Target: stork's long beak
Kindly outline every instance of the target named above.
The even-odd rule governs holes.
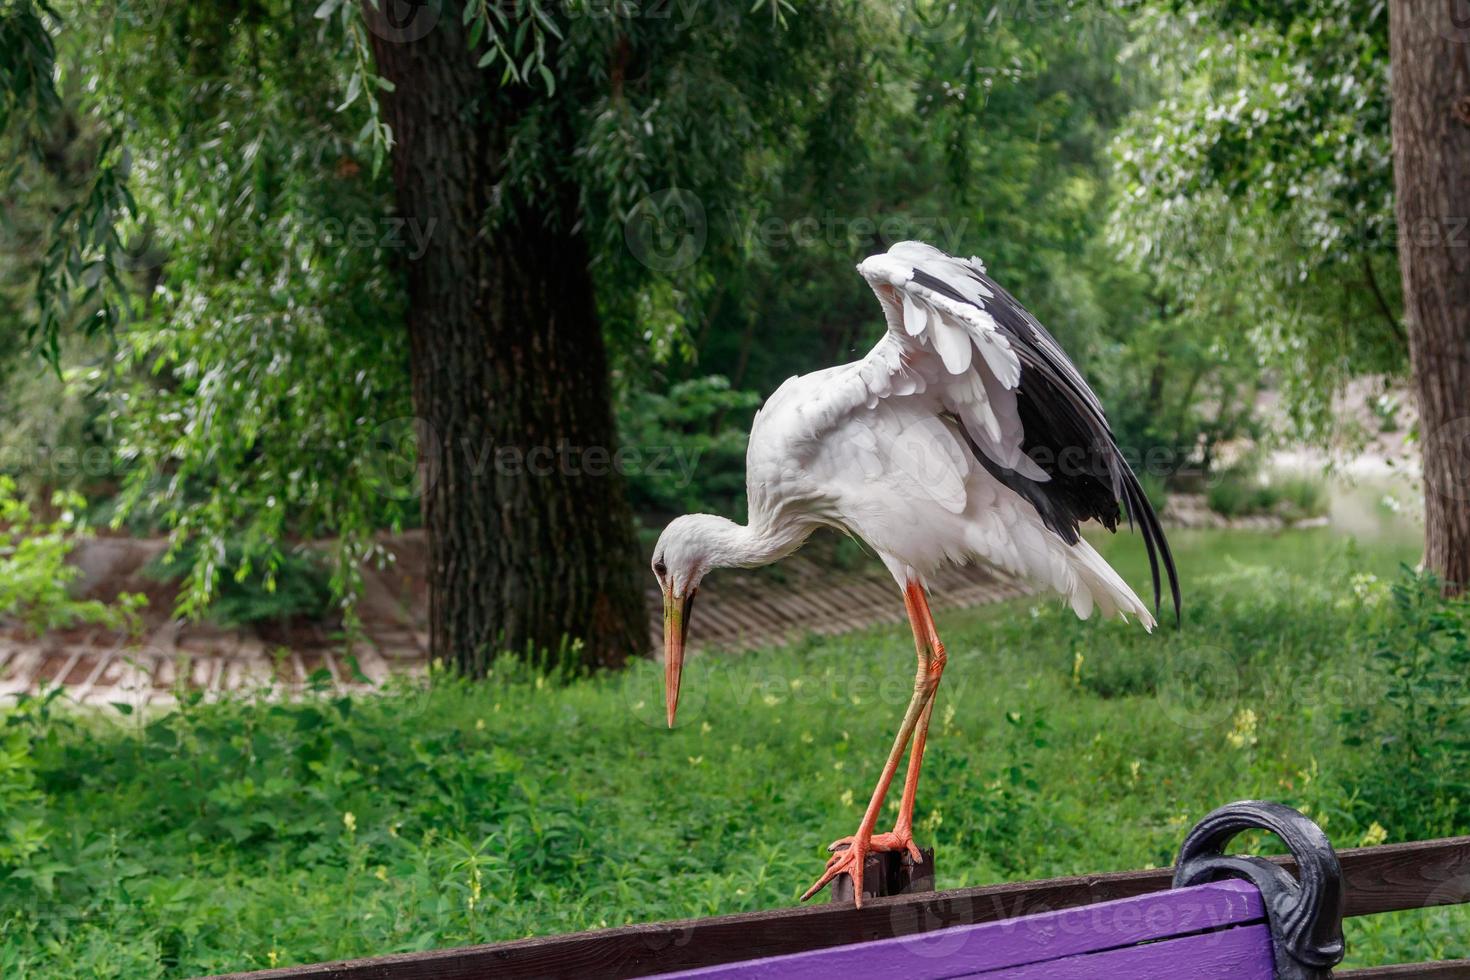
[[[667,722],[669,729],[674,726],[679,697],[681,675],[688,625],[696,590],[691,590],[687,596],[675,597],[671,586],[664,591],[664,620],[666,703]]]

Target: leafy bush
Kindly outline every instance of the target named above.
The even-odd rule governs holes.
[[[44,848],[46,839],[44,798],[38,787],[35,761],[27,734],[18,727],[16,715],[11,715],[0,729],[0,873],[16,874],[29,866],[30,859]]]
[[[79,515],[86,503],[74,492],[58,491],[51,497],[51,506],[58,514],[52,521],[39,518],[17,494],[15,481],[0,475],[0,618],[15,618],[35,633],[84,622],[118,628],[134,624],[136,610],[145,602],[141,596],[125,594],[114,604],[74,598],[68,588],[81,572],[65,560],[77,543],[90,535]]]
[[[160,556],[147,569],[149,575],[161,581],[179,580],[200,575],[199,562],[212,560],[216,569],[235,569],[234,573],[222,576],[212,591],[213,598],[205,615],[220,625],[232,627],[265,622],[283,622],[296,617],[319,620],[330,616],[334,596],[329,572],[318,557],[306,550],[296,550],[270,556],[264,563],[250,561],[243,546],[233,542],[227,545],[223,556],[210,556],[197,541],[192,540],[181,547]]]
[[[643,512],[706,511],[737,517],[743,511],[745,496],[745,452],[750,423],[761,399],[755,392],[733,389],[725,377],[714,375],[676,383],[664,394],[639,389],[625,394],[619,405],[620,433],[624,448],[637,453],[638,464],[625,468],[634,508]]]
[[[41,371],[32,360],[19,355],[13,365],[5,363],[5,355],[0,355],[0,385],[5,395],[0,401],[0,473],[14,478],[22,497],[45,500],[56,489],[75,490],[89,496],[111,492],[118,475],[113,446],[108,442],[103,398],[98,395],[102,373],[94,364],[106,358],[92,348],[103,346],[89,340],[67,345],[60,372]],[[6,335],[11,325],[0,326],[0,346],[21,355],[28,347],[24,337]],[[10,323],[24,323],[16,314]]]
[[[1440,581],[1406,567],[1391,588],[1391,601],[1384,603],[1384,618],[1374,634],[1371,697],[1364,705],[1343,712],[1347,745],[1373,747],[1381,756],[1381,765],[1368,769],[1357,784],[1358,806],[1386,826],[1395,838],[1406,840],[1437,837],[1461,832],[1470,795],[1470,718],[1466,714],[1466,678],[1470,676],[1470,602],[1443,599]]]
[[[1329,501],[1325,484],[1320,480],[1304,475],[1275,475],[1263,479],[1254,468],[1240,467],[1223,471],[1208,490],[1207,501],[1210,509],[1226,517],[1277,516],[1289,522],[1322,516],[1327,513]]]
[[[1281,500],[1285,502],[1287,518],[1295,520],[1326,516],[1330,503],[1326,485],[1322,480],[1302,475],[1295,475],[1286,477],[1279,477],[1273,485],[1277,488]]]

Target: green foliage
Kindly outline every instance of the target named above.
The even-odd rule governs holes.
[[[1275,516],[1290,522],[1326,515],[1329,503],[1327,489],[1323,480],[1304,474],[1263,474],[1253,465],[1242,465],[1225,470],[1212,479],[1207,492],[1207,502],[1210,509],[1226,517]]]
[[[36,880],[35,858],[43,851],[49,834],[45,825],[46,801],[39,787],[31,736],[22,726],[32,714],[34,698],[22,696],[15,711],[7,715],[0,730],[0,875],[14,875],[27,870],[29,874],[19,876]],[[54,688],[52,696],[60,691]]]
[[[643,921],[788,906],[820,867],[826,842],[853,830],[912,685],[912,648],[904,626],[732,657],[703,657],[688,669],[679,729],[664,730],[658,665],[560,683],[508,662],[481,685],[433,675],[427,688],[401,686],[375,697],[240,698],[208,703],[186,695],[178,710],[118,720],[24,705],[6,730],[0,764],[27,774],[0,784],[27,821],[39,818],[49,834],[20,833],[0,870],[0,963],[8,976],[187,975],[496,940]],[[919,797],[919,837],[942,851],[940,887],[1170,863],[1188,825],[1219,802],[1254,795],[1307,808],[1341,847],[1355,844],[1378,823],[1396,840],[1467,830],[1462,806],[1421,825],[1402,801],[1368,804],[1372,782],[1392,778],[1399,797],[1414,797],[1451,769],[1388,768],[1377,743],[1344,744],[1358,724],[1342,711],[1380,701],[1380,689],[1360,684],[1382,645],[1380,608],[1353,591],[1369,574],[1390,575],[1410,546],[1346,552],[1330,532],[1176,534],[1188,599],[1184,630],[1146,634],[1134,625],[1079,622],[1061,605],[1027,600],[941,617],[950,654]],[[1467,954],[1464,909],[1411,919],[1349,921],[1353,964]],[[1098,542],[1127,575],[1145,573],[1136,543],[1119,537]],[[1129,690],[1094,691],[1099,672],[1129,669],[1156,677]],[[1463,650],[1463,640],[1439,633],[1434,645]]]
[[[1370,410],[1378,422],[1378,432],[1383,433],[1390,433],[1400,431],[1402,424],[1399,414],[1403,406],[1399,397],[1389,392],[1385,392],[1372,400],[1369,404]]]
[[[379,174],[394,141],[394,134],[382,118],[379,94],[393,92],[393,85],[378,74],[375,67],[365,17],[374,15],[349,0],[322,0],[312,13],[314,19],[330,22],[335,20],[338,37],[347,39],[349,69],[336,112],[340,113],[357,106],[368,115],[356,135],[355,143],[370,153],[373,175]],[[373,9],[386,14],[387,10],[378,0],[372,0]]]
[[[38,341],[41,352],[52,365],[59,365],[62,338],[72,329],[87,334],[110,332],[119,327],[129,292],[120,272],[125,258],[122,223],[125,217],[138,218],[138,206],[127,186],[126,174],[131,162],[119,136],[109,133],[100,138],[89,180],[76,200],[65,205],[53,221],[51,238],[40,263],[34,296],[37,314],[32,334]]]
[[[119,628],[134,624],[136,610],[145,602],[141,596],[123,594],[115,604],[74,598],[68,588],[81,572],[65,560],[74,547],[89,534],[79,514],[85,503],[76,493],[57,491],[49,503],[56,516],[48,521],[34,514],[30,505],[16,495],[16,484],[8,477],[0,476],[0,618],[14,618],[34,633],[84,622]]]
[[[272,564],[257,569],[242,557],[243,547],[236,543],[226,544],[225,554],[206,557],[198,544],[187,543],[175,551],[167,552],[151,563],[147,570],[151,576],[161,580],[183,580],[198,574],[196,567],[201,561],[211,561],[217,568],[236,568],[215,587],[213,600],[208,611],[209,618],[224,626],[235,627],[256,623],[280,623],[298,617],[319,622],[329,620],[333,609],[333,596],[329,574],[320,556],[306,550],[296,549],[280,554]]]
[[[850,281],[855,243],[848,233],[858,216],[873,222],[871,179],[861,176],[879,152],[887,164],[899,163],[899,152],[879,139],[897,106],[912,99],[907,78],[890,88],[879,69],[900,38],[882,11],[861,5],[820,0],[786,16],[783,0],[752,4],[722,0],[651,17],[638,5],[573,5],[557,67],[559,98],[576,104],[576,143],[567,159],[549,139],[516,139],[508,166],[512,184],[530,199],[548,193],[547,173],[568,172],[576,186],[594,254],[600,314],[622,369],[638,379],[649,376],[650,360],[679,362],[699,353],[704,373],[725,373],[738,389],[757,377],[760,389],[770,390],[761,348],[773,334],[789,345],[784,368],[848,326],[840,318],[851,302],[806,320],[782,322],[787,297],[800,293],[814,261],[843,271]],[[810,250],[793,250],[750,228],[752,222],[819,218],[837,216],[838,231],[821,235]],[[556,110],[550,106],[527,117],[520,128],[537,137],[552,131]],[[809,298],[833,297],[833,289],[817,287]],[[673,250],[686,234],[692,244],[686,253]],[[746,366],[732,349],[744,345]]]
[[[22,129],[26,138],[36,139],[36,124],[60,110],[60,102],[53,82],[55,52],[49,29],[48,19],[55,20],[54,11],[46,0],[4,0],[0,5],[0,134],[10,135],[13,126]]]
[[[1470,792],[1470,721],[1464,711],[1465,678],[1470,674],[1470,603],[1442,599],[1441,582],[1405,567],[1389,589],[1371,580],[1359,584],[1359,594],[1383,609],[1367,678],[1379,697],[1344,712],[1347,745],[1378,750],[1382,764],[1365,775],[1355,803],[1359,810],[1391,828],[1407,827],[1431,837],[1459,833]],[[1394,838],[1407,839],[1395,828]]]
[[[619,422],[624,448],[638,451],[642,465],[627,468],[630,496],[636,508],[658,512],[701,511],[740,517],[745,505],[744,459],[748,432],[753,412],[761,400],[754,392],[733,390],[728,380],[718,375],[676,383],[665,395],[646,390],[630,391],[619,404]]]
[[[0,5],[0,176],[8,188],[20,183],[35,193],[37,186],[60,185],[69,190],[45,217],[46,229],[37,258],[33,295],[34,316],[26,326],[27,339],[55,366],[59,364],[62,337],[71,329],[90,334],[113,330],[120,324],[128,290],[119,272],[124,254],[122,231],[126,217],[137,218],[137,206],[126,184],[130,158],[111,118],[99,117],[93,130],[81,138],[74,121],[66,117],[57,47],[53,36],[62,19],[55,5],[47,0],[5,0]],[[67,174],[58,134],[69,129],[87,147],[88,164],[84,175]]]
[[[1399,311],[1388,119],[1387,11],[1381,0],[1325,0],[1284,4],[1207,0],[1163,0],[1134,4],[1138,40],[1130,54],[1148,63],[1159,95],[1142,106],[1119,131],[1114,147],[1119,194],[1112,218],[1112,239],[1123,254],[1153,277],[1161,293],[1217,362],[1276,367],[1297,434],[1322,441],[1343,435],[1332,415],[1332,398],[1353,375],[1404,371],[1406,349]]]
[[[113,507],[114,519],[163,529],[202,560],[191,562],[177,612],[203,616],[225,581],[269,577],[294,539],[332,537],[332,585],[339,595],[353,595],[361,562],[375,555],[373,532],[417,517],[416,502],[392,473],[405,432],[412,439],[399,265],[433,231],[389,219],[389,187],[362,163],[377,103],[370,99],[334,109],[334,100],[355,62],[354,36],[336,34],[301,4],[192,5],[164,2],[146,19],[128,5],[114,10],[69,4],[59,46],[71,68],[97,71],[93,112],[105,116],[126,104],[134,143],[129,184],[143,216],[134,228],[132,317],[101,386],[106,423],[123,482]],[[94,63],[91,33],[111,34],[106,58]]]
[[[1322,479],[1300,474],[1282,475],[1278,474],[1272,482],[1280,498],[1275,508],[1289,521],[1327,516],[1330,504],[1328,489]]]
[[[38,370],[35,362],[18,356],[19,363],[0,367],[0,384],[4,385],[5,398],[0,401],[0,473],[15,481],[17,494],[33,502],[46,500],[58,489],[72,491],[85,496],[88,521],[95,526],[108,524],[107,506],[118,488],[119,465],[106,419],[107,403],[98,391],[109,371],[98,362],[105,359],[103,340],[79,339],[63,346],[59,372]]]

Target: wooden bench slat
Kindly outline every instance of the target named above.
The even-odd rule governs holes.
[[[1335,980],[1394,980],[1394,978],[1425,978],[1425,980],[1470,980],[1470,960],[1462,959],[1435,963],[1405,964],[1340,971],[1334,973]]]
[[[1346,900],[1345,917],[1351,917],[1470,902],[1470,835],[1450,838],[1344,850],[1338,852],[1343,869]]]
[[[1253,885],[1242,881],[1225,881],[1078,908],[1038,914],[1014,920],[986,923],[796,954],[745,961],[661,975],[660,980],[820,980],[837,975],[847,980],[901,976],[908,980],[939,980],[966,975],[1009,977],[1012,970],[1037,964],[1052,964],[1071,957],[1120,950],[1142,943],[1193,936],[1203,940],[1198,949],[1210,949],[1223,942],[1220,931],[1266,921],[1261,895]]]
[[[1270,930],[1264,923],[1100,953],[969,975],[966,980],[1131,980],[1269,980],[1275,975]]]

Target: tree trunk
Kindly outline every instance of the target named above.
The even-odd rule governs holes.
[[[429,235],[426,251],[406,264],[412,383],[424,483],[423,516],[429,538],[431,654],[473,676],[481,675],[499,651],[577,658],[577,662],[613,666],[648,647],[647,622],[637,572],[638,549],[621,477],[617,472],[606,352],[596,313],[586,245],[574,231],[576,188],[552,190],[553,203],[512,207],[510,219],[487,228],[492,191],[503,177],[501,162],[509,128],[536,93],[498,91],[499,70],[477,70],[455,5],[448,5],[422,37],[373,31],[377,68],[395,87],[381,95],[382,110],[395,138],[392,160],[400,216]],[[409,12],[432,17],[433,4]]]
[[[1470,225],[1470,31],[1452,21],[1457,5],[1451,0],[1392,0],[1390,7],[1393,147],[1397,201],[1398,245],[1424,467],[1427,568],[1443,578],[1448,592],[1460,593],[1470,581]]]

